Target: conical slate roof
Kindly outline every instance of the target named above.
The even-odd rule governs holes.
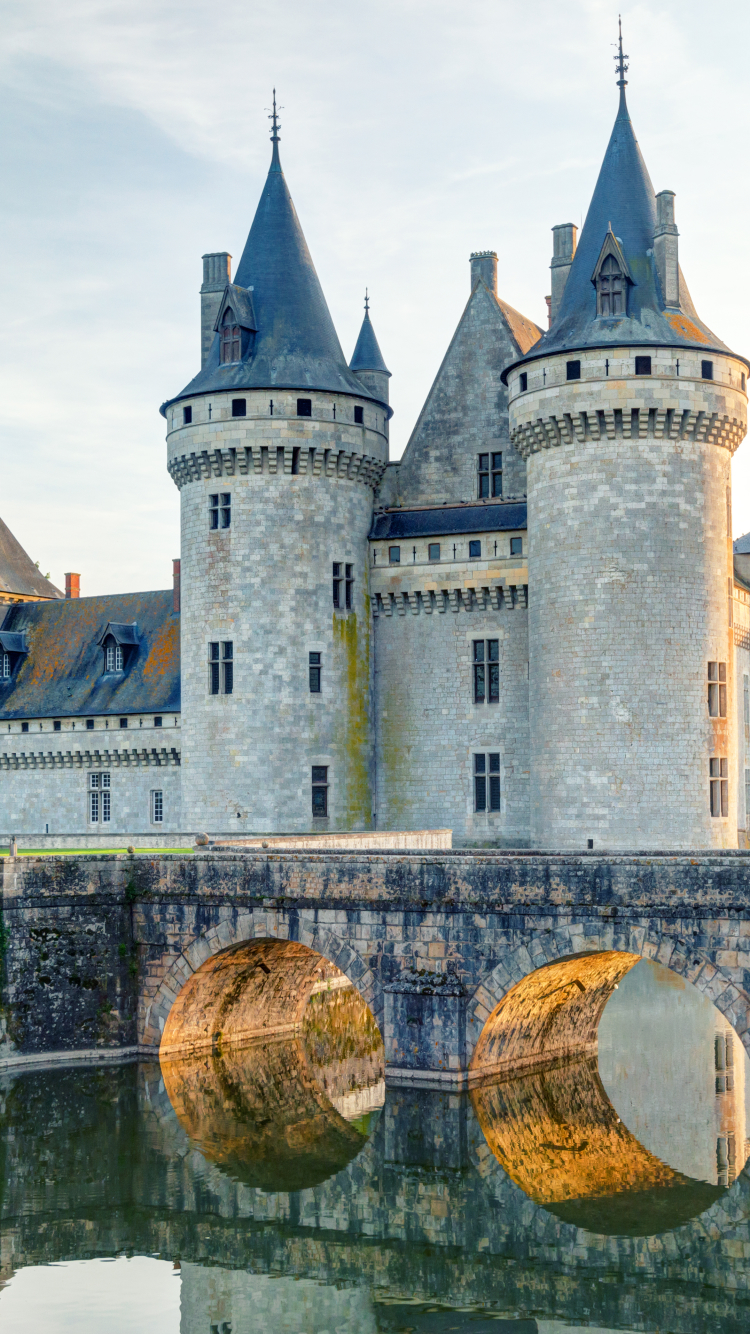
[[[358,338],[350,363],[350,370],[355,372],[361,370],[382,372],[390,376],[382,355],[369,314],[369,305],[365,305],[365,314]]]
[[[48,599],[64,598],[64,594],[46,579],[2,520],[0,518],[0,599],[5,595],[13,597]]]
[[[199,374],[170,402],[200,393],[259,388],[285,388],[345,393],[371,399],[375,396],[361,384],[347,366],[320,283],[279,161],[278,142],[274,137],[271,166],[235,277],[234,286],[251,290],[257,330],[241,363],[220,364],[219,334],[215,335],[207,362]]]
[[[657,210],[654,190],[630,120],[622,85],[618,112],[554,324],[524,358],[530,360],[553,353],[615,344],[681,346],[730,351],[698,317],[680,272],[680,310],[665,308],[653,254]],[[633,284],[629,285],[627,317],[597,319],[597,294],[592,278],[610,226],[624,256]]]

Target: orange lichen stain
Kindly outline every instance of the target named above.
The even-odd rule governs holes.
[[[708,345],[710,340],[696,324],[688,319],[682,314],[678,312],[665,312],[665,316],[668,322],[676,332],[684,337],[703,344]]]
[[[148,679],[155,676],[161,677],[176,670],[179,664],[179,621],[175,618],[171,618],[160,625],[151,642],[148,657],[143,668],[143,679]]]

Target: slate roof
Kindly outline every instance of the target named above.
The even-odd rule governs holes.
[[[43,602],[17,603],[8,610],[0,628],[3,633],[24,634],[27,653],[7,683],[0,679],[0,720],[101,715],[129,715],[145,712],[168,712],[180,710],[180,687],[179,614],[173,611],[173,590]],[[128,626],[137,625],[137,647],[122,673],[104,673],[104,652],[98,643],[106,626]]]
[[[750,532],[749,532],[734,540],[733,545],[733,550],[735,554],[746,554],[750,553]]]
[[[219,334],[215,334],[208,359],[202,370],[180,393],[161,406],[163,416],[171,403],[196,394],[259,388],[292,388],[344,393],[379,402],[375,395],[364,387],[348,367],[282,171],[277,145],[274,141],[271,166],[232,286],[250,290],[257,331],[241,363],[220,364]]]
[[[527,502],[508,501],[496,504],[476,505],[458,505],[408,510],[391,510],[375,515],[369,536],[372,540],[463,534],[474,532],[525,530],[527,525]]]
[[[513,308],[492,292],[495,300],[506,320],[512,334],[522,353],[526,353],[539,341],[543,331],[532,321]]]
[[[554,324],[523,359],[529,361],[554,353],[616,344],[697,348],[729,353],[730,349],[699,319],[681,272],[680,277],[680,309],[665,309],[653,254],[657,210],[655,193],[629,117],[623,86],[618,112]],[[596,291],[592,277],[610,226],[622,249],[634,285],[629,286],[626,318],[598,319]]]
[[[381,352],[368,311],[366,311],[350,364],[350,369],[354,371],[363,370],[382,372],[390,376]]]
[[[0,518],[0,599],[3,594],[14,596],[27,596],[54,599],[64,599],[64,594],[42,575],[36,566],[2,520]]]

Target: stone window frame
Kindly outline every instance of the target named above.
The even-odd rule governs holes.
[[[240,327],[237,323],[232,307],[228,305],[223,314],[220,327],[220,364],[233,364],[241,361],[241,345],[242,341]]]
[[[472,699],[474,704],[500,704],[500,673],[499,638],[491,637],[490,638],[472,639]]]
[[[709,717],[716,718],[727,718],[727,663],[718,661],[708,661],[708,691],[707,700]]]
[[[477,455],[477,498],[482,499],[502,499],[503,492],[502,487],[503,473],[502,450],[483,452]]]
[[[322,694],[322,650],[308,650],[308,677],[309,693],[314,694]]]
[[[153,789],[150,793],[150,820],[152,824],[164,824],[164,793],[163,789]]]
[[[330,781],[329,774],[331,766],[327,764],[312,764],[310,769],[311,777],[311,810],[313,819],[327,819],[329,815],[329,807]]]
[[[728,758],[712,756],[709,761],[709,810],[712,818],[728,818],[729,812],[728,776]]]
[[[220,641],[208,641],[208,694],[213,696],[232,695],[233,689],[234,641]]]
[[[87,818],[89,824],[111,824],[111,776],[109,771],[93,771],[88,774],[87,793]]]
[[[227,493],[209,493],[209,531],[225,531],[231,527],[231,492]]]
[[[478,750],[471,753],[472,788],[473,810],[475,814],[490,815],[497,815],[501,813],[502,786],[501,779],[501,752],[497,750]]]

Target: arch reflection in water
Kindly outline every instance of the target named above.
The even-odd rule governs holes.
[[[344,1168],[361,1151],[384,1100],[383,1049],[379,1031],[368,1008],[351,986],[315,993],[307,1004],[299,1034],[265,1041],[258,1040],[180,1057],[163,1056],[160,1062],[165,1088],[176,1114],[193,1143],[206,1158],[222,1166],[232,1178],[268,1192],[291,1192],[317,1185]]]
[[[605,1010],[600,1033],[602,1052],[563,1059],[540,1070],[484,1083],[471,1093],[476,1114],[491,1150],[512,1179],[535,1201],[562,1219],[596,1233],[614,1235],[651,1235],[673,1229],[709,1208],[743,1167],[748,1155],[745,1127],[746,1056],[737,1037],[717,1010],[691,986],[658,965],[644,961],[629,971]],[[598,1071],[602,1064],[606,1086]]]

